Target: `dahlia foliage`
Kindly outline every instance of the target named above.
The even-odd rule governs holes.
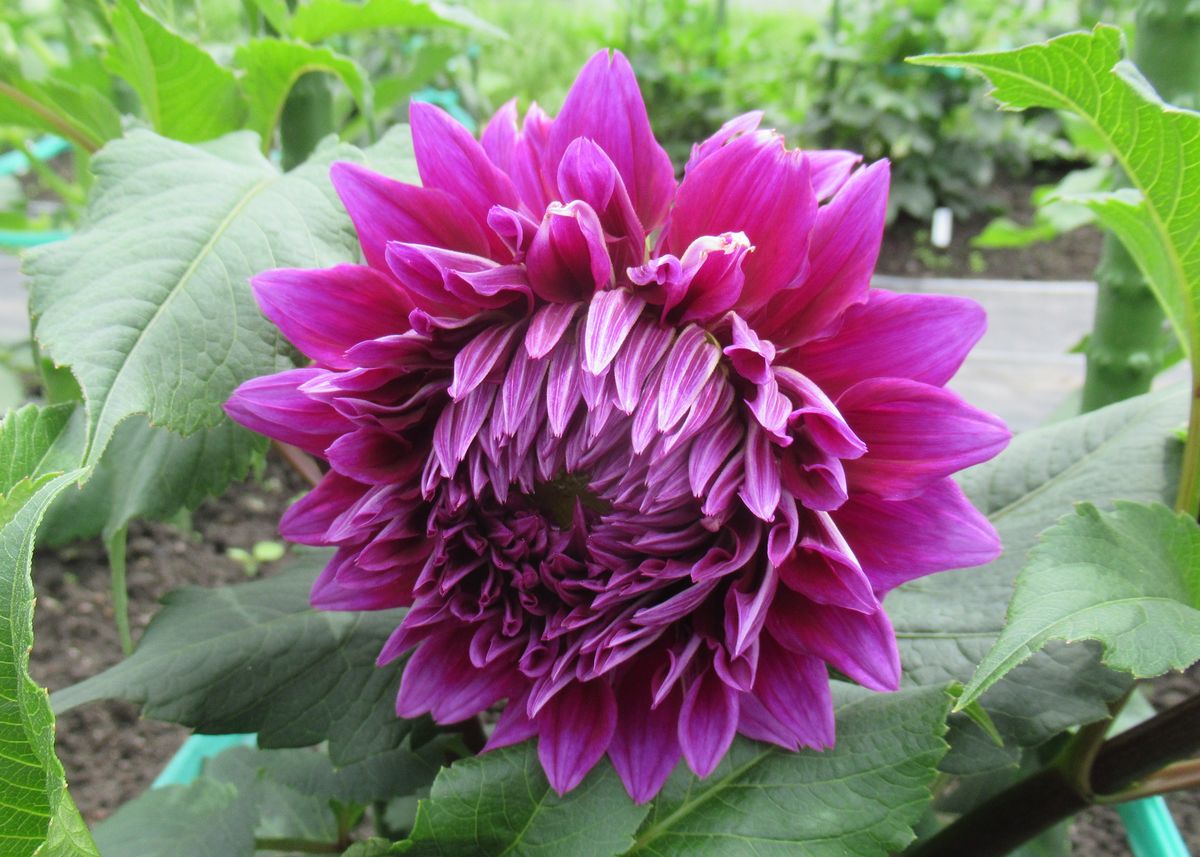
[[[943,388],[985,328],[981,308],[960,298],[896,294],[868,287],[883,227],[889,168],[846,151],[792,151],[752,113],[736,118],[694,149],[680,182],[653,135],[631,67],[622,55],[602,52],[587,62],[556,119],[532,105],[520,126],[511,101],[492,118],[479,142],[436,107],[412,104],[411,128],[422,186],[406,185],[345,162],[333,166],[332,180],[358,231],[366,265],[264,272],[253,285],[263,311],[313,364],[245,383],[226,406],[241,424],[319,456],[330,466],[319,486],[290,509],[280,527],[290,541],[337,548],[311,593],[314,606],[330,610],[410,609],[378,658],[382,664],[411,652],[397,698],[397,714],[453,724],[506,700],[490,748],[536,737],[543,768],[558,793],[573,789],[606,752],[636,802],[654,796],[681,757],[702,778],[715,769],[737,732],[787,748],[831,746],[835,738],[829,668],[873,690],[894,690],[901,676],[895,636],[880,600],[895,586],[935,571],[985,563],[1000,551],[995,532],[948,477],[996,454],[1010,437],[1002,423]]]

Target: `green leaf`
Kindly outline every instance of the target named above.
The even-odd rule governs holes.
[[[309,589],[328,556],[327,551],[305,552],[291,567],[271,578],[216,589],[184,588],[171,592],[141,638],[133,655],[102,673],[54,694],[53,703],[58,712],[101,698],[120,698],[143,704],[145,717],[180,723],[208,733],[257,732],[260,747],[299,747],[328,740],[330,757],[340,767],[398,747],[411,725],[395,716],[393,701],[399,685],[400,663],[377,669],[374,659],[402,617],[401,611],[350,613],[313,610],[308,603]]]
[[[239,128],[244,108],[233,72],[220,66],[210,55],[187,38],[172,31],[143,9],[136,0],[119,0],[111,15],[113,42],[105,64],[115,74],[125,79],[137,94],[154,129],[165,136],[188,143],[212,139]]]
[[[38,687],[28,675],[28,653],[33,642],[32,623],[34,596],[30,573],[34,538],[41,516],[56,494],[83,475],[82,469],[56,476],[48,475],[14,484],[0,503],[0,800],[4,821],[0,829],[0,851],[8,857],[25,857],[36,854],[69,857],[94,857],[96,850],[67,792],[63,768],[54,753],[54,722],[44,689]],[[23,417],[18,427],[9,423],[10,415],[3,427],[5,436],[18,429],[31,438],[25,449],[36,444],[38,424]],[[40,458],[35,454],[25,460]]]
[[[407,854],[416,857],[431,855],[497,855],[600,857],[622,853],[633,844],[635,833],[649,809],[633,805],[608,761],[601,762],[576,789],[561,797],[555,794],[544,776],[533,741],[459,761],[438,775],[429,798],[420,802]]]
[[[100,535],[107,539],[134,519],[171,520],[183,510],[194,510],[209,496],[219,496],[234,482],[242,479],[261,462],[266,448],[266,440],[229,422],[183,437],[164,428],[151,427],[143,416],[132,417],[120,425],[88,481],[82,486],[63,492],[48,512],[42,526],[41,539],[55,545]],[[78,462],[86,433],[86,417],[81,407],[73,415],[61,446],[73,448]]]
[[[345,0],[312,0],[296,9],[290,25],[290,34],[307,42],[318,42],[335,35],[380,28],[427,28],[454,27],[473,30],[503,37],[503,33],[463,8],[416,0],[368,0],[362,4]]]
[[[92,162],[97,178],[86,226],[67,241],[37,249],[27,257],[38,341],[56,364],[69,366],[82,387],[89,420],[84,461],[97,463],[117,426],[132,414],[146,413],[151,423],[185,435],[226,422],[221,406],[238,382],[291,366],[290,349],[255,305],[247,279],[267,268],[324,266],[357,258],[356,239],[327,179],[328,163],[337,158],[361,158],[353,147],[326,147],[306,165],[283,176],[259,154],[253,134],[236,134],[202,147],[186,145],[138,130],[106,147]]]
[[[959,705],[971,703],[1005,674],[1053,639],[1075,642],[1084,639],[1098,641],[1105,647],[1105,664],[1143,679],[1174,669],[1181,670],[1200,659],[1200,524],[1184,513],[1174,513],[1165,505],[1118,502],[1112,512],[1103,513],[1085,502],[1044,534],[1016,581],[1016,592],[1009,608],[1007,625],[967,686]]]
[[[1099,24],[1091,33],[1074,33],[1007,52],[939,55],[912,58],[913,63],[971,68],[987,76],[995,88],[991,94],[1010,110],[1038,107],[1066,110],[1081,117],[1113,153],[1136,190],[1125,190],[1088,198],[1086,202],[1099,219],[1121,239],[1149,282],[1181,340],[1189,345],[1194,367],[1200,369],[1200,242],[1195,241],[1195,223],[1200,214],[1200,113],[1165,105],[1132,65],[1123,60],[1123,35],[1117,28]]]
[[[946,751],[943,733],[951,698],[943,688],[925,688],[881,696],[846,687],[839,695],[836,745],[830,750],[791,752],[739,738],[716,771],[707,780],[697,780],[681,766],[671,777],[638,834],[630,855],[686,855],[690,857],[803,853],[807,857],[885,855],[902,850],[914,837],[912,828],[927,808],[938,761]]]
[[[96,841],[103,857],[250,857],[254,854],[255,806],[251,801],[241,800],[234,785],[201,778],[186,786],[168,786],[150,790],[124,805],[95,828]]]
[[[1121,498],[1145,502],[1170,500],[1178,478],[1181,448],[1171,433],[1187,411],[1186,389],[1176,388],[1137,398],[1019,435],[999,457],[965,473],[960,481],[974,503],[994,522],[1005,547],[1004,555],[987,566],[944,573],[914,581],[889,594],[886,605],[898,635],[908,682],[920,685],[937,685],[969,678],[1001,632],[1014,581],[1039,533],[1053,523],[1078,500],[1104,507]],[[1122,692],[1125,680],[1097,666],[1092,647],[1055,644],[1000,682],[981,700],[1006,741],[1032,747],[1069,726],[1108,716],[1106,702]]]
[[[69,404],[41,408],[32,404],[8,413],[0,423],[0,500],[23,479],[45,475],[55,469],[50,463],[54,446],[65,430],[74,408]]]
[[[96,151],[108,141],[121,135],[121,120],[117,110],[106,96],[91,86],[64,81],[53,76],[41,81],[26,80],[14,64],[0,62],[0,124],[36,129],[57,134],[88,151]]]
[[[246,72],[241,84],[249,102],[248,127],[261,135],[264,152],[269,149],[280,120],[285,102],[295,83],[303,76],[310,73],[325,73],[333,75],[343,82],[362,111],[368,113],[372,110],[371,87],[364,71],[350,58],[326,48],[318,48],[299,43],[270,39],[257,39],[238,47],[235,56],[235,63]]]

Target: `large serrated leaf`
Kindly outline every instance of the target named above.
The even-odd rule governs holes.
[[[58,493],[84,473],[77,470],[56,476],[51,474],[15,483],[0,502],[0,823],[0,851],[8,857],[25,857],[40,854],[68,857],[95,857],[96,851],[68,793],[63,769],[54,752],[54,722],[44,689],[37,687],[28,675],[28,654],[33,641],[32,624],[34,598],[30,569],[35,535],[43,512]],[[36,420],[22,419],[20,426],[9,426],[10,416],[0,430],[27,432],[30,446],[36,442]]]
[[[971,679],[959,704],[968,704],[1051,640],[1096,640],[1105,647],[1104,663],[1142,679],[1185,668],[1200,658],[1200,527],[1194,519],[1160,504],[1118,503],[1112,512],[1103,513],[1086,503],[1044,533],[1018,578],[1004,630]]]
[[[63,492],[45,516],[40,537],[45,543],[58,544],[99,535],[107,539],[133,520],[170,520],[182,510],[193,510],[209,497],[221,495],[230,484],[245,477],[265,453],[266,440],[228,422],[183,437],[166,429],[151,427],[143,416],[133,416],[120,425],[85,485]],[[62,454],[71,449],[77,462],[86,435],[86,420],[82,409],[76,409],[60,442]]]
[[[1079,500],[1105,507],[1120,498],[1146,502],[1170,500],[1178,478],[1181,446],[1172,433],[1187,417],[1186,390],[1177,388],[1140,397],[1019,435],[999,457],[964,474],[961,482],[972,500],[995,524],[1005,547],[1004,555],[987,566],[935,575],[909,583],[889,595],[886,604],[900,641],[907,682],[920,685],[968,680],[1002,630],[1014,580],[1036,538]],[[991,689],[981,700],[1004,735],[1023,746],[1033,746],[1069,726],[1107,716],[1107,701],[1122,693],[1123,680],[1099,666],[1095,652],[1078,646],[1058,646],[1037,656]]]
[[[66,429],[74,408],[71,404],[43,407],[30,404],[8,413],[0,423],[0,499],[25,478],[42,476],[57,469],[61,471],[69,468],[53,466],[54,448]],[[77,456],[71,464],[79,462]]]
[[[143,704],[146,717],[181,723],[209,733],[257,732],[261,747],[298,747],[329,741],[329,754],[336,765],[347,765],[399,746],[410,726],[395,716],[393,700],[399,684],[400,662],[378,669],[374,661],[388,635],[398,626],[402,612],[346,613],[314,610],[307,602],[312,582],[329,554],[314,550],[275,577],[217,589],[185,588],[170,592],[130,657],[96,676],[53,694],[54,709],[61,711],[100,698],[121,698]]]
[[[189,146],[137,130],[107,147],[92,163],[97,176],[87,226],[69,240],[37,250],[27,258],[36,334],[45,351],[57,364],[69,366],[82,387],[89,416],[85,463],[97,463],[117,426],[131,414],[146,413],[152,423],[186,435],[224,422],[221,405],[238,382],[291,366],[287,346],[255,304],[248,285],[249,277],[272,266],[326,266],[356,258],[355,236],[327,180],[328,162],[338,158],[361,158],[351,146],[326,148],[312,161],[284,176],[259,154],[253,134],[236,134],[204,147]]]
[[[984,73],[994,85],[993,96],[1012,110],[1039,107],[1067,110],[1081,117],[1111,150],[1136,190],[1101,195],[1085,200],[1103,223],[1117,234],[1141,268],[1184,344],[1191,349],[1194,368],[1200,365],[1200,241],[1196,241],[1196,224],[1200,214],[1200,113],[1165,105],[1135,68],[1123,60],[1123,35],[1117,28],[1099,24],[1091,33],[1075,33],[1005,52],[939,55],[912,58],[913,63],[966,67]]]
[[[187,142],[209,140],[238,129],[245,108],[233,72],[220,66],[209,54],[191,40],[172,31],[141,7],[136,0],[119,0],[110,17],[114,42],[105,61],[109,69],[126,80],[138,96],[153,128],[164,136]]]
[[[679,767],[654,803],[634,845],[626,854],[699,857],[783,855],[879,857],[902,850],[914,837],[912,827],[926,810],[939,761],[947,749],[942,737],[951,697],[941,688],[924,688],[880,696],[845,686],[839,694],[837,743],[831,750],[791,752],[739,738],[715,772],[707,780],[698,780]]]
[[[437,776],[429,798],[420,802],[412,835],[404,852],[412,857],[454,857],[458,855],[548,857],[569,854],[575,857],[607,857],[624,852],[634,842],[634,834],[649,810],[632,804],[612,767],[605,760],[592,771],[577,788],[561,797],[554,793],[544,775],[532,741],[456,762]]]
[[[125,804],[96,828],[96,840],[103,857],[242,857],[254,856],[255,805],[250,801],[241,800],[235,785],[201,778],[186,786],[169,786],[151,790]]]

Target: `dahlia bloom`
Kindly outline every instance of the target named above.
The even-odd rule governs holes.
[[[489,748],[537,737],[541,765],[559,794],[574,788],[606,752],[634,801],[653,797],[681,757],[702,778],[715,768],[737,733],[792,749],[833,745],[829,668],[875,691],[894,690],[901,676],[895,637],[881,600],[896,585],[933,572],[987,562],[1000,551],[996,534],[949,476],[996,454],[1010,438],[1003,424],[944,389],[986,323],[978,305],[955,297],[896,294],[868,287],[883,228],[890,167],[841,151],[792,151],[752,113],[732,120],[693,150],[681,182],[653,135],[631,67],[623,55],[600,52],[585,65],[556,119],[532,105],[518,129],[515,103],[502,106],[478,141],[436,107],[412,104],[411,127],[422,186],[403,184],[349,163],[334,164],[331,178],[358,232],[366,264],[264,272],[252,284],[264,312],[312,364],[242,384],[226,406],[238,423],[323,458],[330,468],[316,488],[287,511],[280,530],[292,542],[337,547],[311,593],[314,607],[331,610],[409,609],[379,656],[380,664],[411,653],[398,691],[397,714],[453,724],[505,700]]]

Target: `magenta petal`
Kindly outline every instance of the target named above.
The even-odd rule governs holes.
[[[439,633],[427,639],[418,647],[405,666],[396,703],[397,716],[411,719],[428,712],[438,724],[455,723],[472,716],[507,694],[507,678],[493,670],[478,670],[469,663],[469,635],[458,631]]]
[[[512,348],[514,338],[519,329],[520,325],[494,325],[486,328],[462,348],[455,357],[453,381],[447,392],[452,399],[458,400],[470,393],[491,376],[498,366],[503,367]]]
[[[651,685],[646,671],[635,666],[617,686],[618,725],[608,749],[608,755],[631,798],[638,804],[646,802],[657,794],[681,758],[677,735],[681,695],[674,693],[667,695],[657,707],[651,708],[652,700]]]
[[[511,174],[514,154],[518,139],[517,116],[517,98],[512,98],[500,107],[490,119],[481,134],[480,145],[494,165],[502,171]]]
[[[666,360],[657,403],[657,426],[660,432],[667,432],[682,419],[686,411],[696,402],[709,378],[717,368],[720,358],[720,350],[707,332],[695,325],[689,325],[676,339]]]
[[[472,254],[487,255],[490,246],[487,234],[473,218],[463,216],[462,206],[451,196],[443,191],[406,184],[375,173],[357,164],[338,162],[330,167],[330,178],[356,229],[367,263],[377,270],[388,271],[384,250],[389,241],[432,245]]]
[[[722,349],[734,368],[742,377],[755,384],[763,384],[772,379],[771,365],[776,355],[776,350],[773,344],[760,338],[737,313],[731,313],[731,344]]]
[[[789,362],[803,371],[829,393],[835,396],[859,380],[876,376],[901,377],[938,386],[945,384],[956,372],[970,350],[986,330],[986,317],[981,307],[970,299],[942,295],[900,294],[874,289],[869,291],[866,302],[848,309],[838,332],[833,336],[801,345],[789,355]]]
[[[357,343],[408,330],[407,316],[414,306],[410,298],[388,277],[367,266],[341,265],[329,269],[275,269],[258,275],[250,281],[257,301],[264,313],[303,354],[325,365],[345,369],[356,365],[345,358],[345,352]]]
[[[700,236],[742,231],[756,249],[744,261],[745,282],[737,306],[744,316],[766,303],[773,295],[796,282],[805,271],[810,233],[817,215],[817,202],[811,186],[809,165],[802,152],[786,150],[780,136],[766,132],[757,132],[734,139],[696,165],[680,186],[663,241],[665,251],[677,253]]]
[[[757,129],[763,117],[763,111],[755,110],[740,115],[728,120],[712,135],[701,143],[694,144],[688,161],[685,167],[685,175],[693,170],[700,162],[723,146],[732,139]]]
[[[764,706],[792,735],[795,744],[820,749],[833,746],[835,734],[834,711],[827,668],[822,658],[787,651],[768,636],[764,636],[761,643],[758,667],[753,693]]]
[[[303,368],[251,379],[238,387],[223,406],[231,419],[250,430],[298,447],[313,454],[324,457],[326,448],[345,432],[352,428],[352,424],[327,403],[309,397],[298,389],[305,382],[326,374],[325,369]]]
[[[894,632],[889,619],[882,608],[870,614],[828,605],[817,604],[786,589],[780,589],[767,622],[767,630],[785,648],[819,657],[844,674],[868,688],[879,691],[893,691],[898,689],[900,680],[900,661]]]
[[[607,288],[613,281],[613,269],[604,234],[596,213],[587,203],[577,200],[564,205],[553,203],[549,206],[528,251],[526,262],[530,282],[534,292],[544,300],[563,303],[585,299],[595,291]]]
[[[764,521],[771,521],[781,498],[780,466],[768,434],[755,421],[748,424],[744,456],[744,481],[738,495],[755,516]]]
[[[358,501],[367,490],[366,485],[331,472],[325,474],[315,488],[295,503],[284,513],[279,526],[281,536],[289,541],[301,544],[316,546],[330,544],[325,536],[333,522],[348,508]]]
[[[547,149],[552,121],[535,102],[528,107],[514,150],[510,174],[524,204],[531,212],[543,212],[550,201],[558,197],[555,185],[557,162],[547,164]]]
[[[650,232],[663,223],[675,186],[674,171],[667,153],[655,140],[633,70],[623,54],[604,50],[595,54],[581,70],[551,128],[546,153],[546,163],[555,169],[571,144],[578,138],[587,138],[598,144],[616,166],[628,191],[639,221]]]
[[[694,773],[701,778],[707,777],[717,766],[731,745],[737,728],[738,716],[738,692],[724,683],[713,669],[708,669],[694,679],[685,696],[680,712],[678,727],[678,737],[683,756]]]
[[[535,721],[529,718],[526,712],[527,693],[508,702],[485,746],[483,752],[490,751],[522,742],[535,736],[538,731]]]
[[[338,578],[346,567],[352,566],[355,560],[354,552],[350,549],[340,548],[315,581],[310,594],[310,604],[318,610],[347,611],[380,610],[397,608],[411,603],[411,579],[402,575],[395,575],[385,578],[379,586],[370,588],[360,586],[350,587],[341,585]]]
[[[411,444],[393,433],[371,428],[359,428],[341,436],[329,446],[326,455],[332,468],[343,475],[368,484],[391,484],[402,482],[418,473],[420,468],[420,458],[412,452]]]
[[[439,108],[427,103],[412,101],[410,105],[409,116],[417,165],[423,186],[444,191],[461,202],[465,214],[475,219],[481,230],[486,228],[488,210],[496,204],[515,209],[520,201],[510,178],[490,160],[483,148],[464,127]],[[497,256],[504,249],[497,236],[492,236],[491,247],[493,256]]]
[[[616,167],[600,147],[590,139],[582,138],[572,141],[564,154],[558,170],[558,187],[566,200],[582,200],[595,210],[610,241],[610,248],[617,270],[643,262],[646,250],[645,231],[639,222],[623,180]]]
[[[385,255],[388,266],[417,306],[432,313],[457,317],[471,316],[485,304],[469,285],[452,286],[450,280],[458,275],[489,271],[498,267],[494,261],[483,257],[425,245],[399,242],[388,242]]]
[[[853,152],[841,150],[806,150],[812,172],[812,184],[818,200],[824,201],[830,198],[843,186],[855,167],[862,161],[862,155]]]
[[[809,514],[805,535],[799,540],[795,553],[780,563],[779,572],[781,582],[789,588],[820,604],[828,604],[867,613],[875,612],[880,604],[874,593],[870,580],[862,569],[852,550],[827,513],[817,512]]]
[[[888,501],[867,494],[856,495],[832,516],[839,529],[854,547],[858,559],[877,592],[882,594],[909,580],[938,571],[982,565],[996,558],[1002,550],[999,538],[990,522],[973,506],[953,480],[945,479],[936,483],[919,496],[908,500]]]
[[[612,690],[606,678],[588,682],[571,682],[548,701],[536,716],[539,734],[538,745],[539,758],[553,789],[561,796],[576,786],[607,751],[617,724],[617,707]]]
[[[583,342],[585,367],[592,375],[599,375],[607,369],[625,341],[645,306],[645,301],[624,289],[615,289],[597,293],[592,299],[587,313]]]
[[[618,352],[614,366],[613,375],[618,407],[627,414],[632,413],[640,400],[643,388],[647,379],[666,353],[674,334],[670,328],[644,322],[631,332],[624,347]]]
[[[1000,418],[968,405],[950,390],[904,379],[876,378],[857,383],[838,398],[838,407],[868,448],[866,455],[845,465],[851,490],[869,492],[889,500],[906,499],[917,495],[937,480],[996,456],[1007,444],[1012,436]]]
[[[731,656],[740,657],[758,639],[777,588],[778,576],[774,567],[768,562],[761,576],[748,572],[736,583],[727,590],[724,602],[725,621],[724,626],[725,640]]]
[[[578,304],[549,303],[538,308],[530,322],[524,343],[526,351],[531,358],[539,359],[550,353],[555,347],[573,319],[578,309]]]

